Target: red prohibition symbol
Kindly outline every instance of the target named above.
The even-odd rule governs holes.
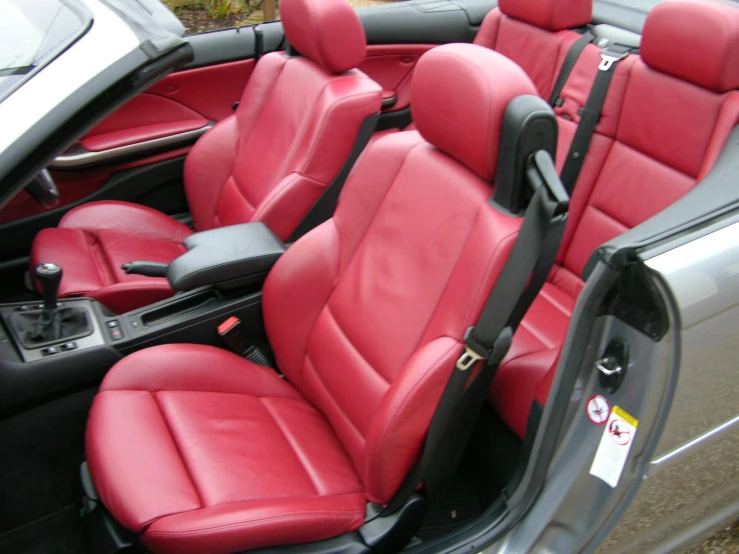
[[[610,412],[610,406],[606,398],[600,395],[592,395],[588,401],[586,407],[586,412],[590,420],[597,425],[604,425],[608,419]]]
[[[623,446],[627,446],[631,439],[631,433],[624,421],[616,418],[611,421],[609,428],[609,433],[616,443]]]

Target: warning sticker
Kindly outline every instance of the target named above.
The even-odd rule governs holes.
[[[590,420],[597,425],[602,425],[606,423],[610,414],[610,406],[606,398],[600,395],[594,395],[590,397],[586,406],[586,412]]]
[[[590,474],[601,479],[612,487],[616,487],[620,478],[638,426],[638,421],[616,405],[609,415],[597,450],[590,469]],[[590,409],[588,413],[590,418]]]

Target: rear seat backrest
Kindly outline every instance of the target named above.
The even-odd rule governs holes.
[[[739,68],[739,8],[712,0],[669,1],[651,10],[644,27],[640,57],[632,56],[618,64],[604,105],[603,112],[572,197],[568,225],[557,265],[517,332],[511,350],[498,372],[489,398],[498,413],[515,432],[523,438],[532,402],[545,397],[576,298],[584,285],[581,272],[597,246],[645,221],[683,196],[711,169],[732,128],[739,124]],[[598,48],[590,45],[582,53],[561,93],[564,104],[556,110],[560,129],[557,164],[560,170],[579,120],[578,109],[584,105],[600,61]]]
[[[564,266],[581,277],[585,263],[598,245],[645,221],[680,198],[710,170],[731,129],[739,122],[739,93],[731,90],[739,86],[739,9],[711,0],[706,2],[671,1],[656,7],[646,21],[641,49],[643,55],[630,66],[613,143],[595,180],[580,219],[572,222],[572,239],[565,247]],[[576,194],[583,196],[589,185],[582,178],[576,187]],[[604,120],[604,126],[596,130],[598,134],[609,136],[608,122]],[[676,44],[691,56],[675,55]],[[690,58],[707,60],[704,65],[694,63]]]
[[[570,30],[590,23],[592,15],[592,0],[499,0],[499,7],[493,10],[486,16],[473,43],[495,50],[511,59],[524,69],[536,86],[539,96],[548,100],[553,86],[570,45],[581,36]]]

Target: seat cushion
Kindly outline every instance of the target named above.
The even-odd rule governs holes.
[[[94,402],[87,429],[87,457],[91,473],[103,504],[123,526],[141,535],[146,546],[157,552],[232,552],[270,545],[311,542],[357,529],[364,522],[365,500],[361,485],[349,459],[324,417],[273,370],[251,363],[225,350],[198,345],[164,345],[133,354],[116,365],[107,375]]]
[[[122,264],[137,260],[168,263],[186,251],[182,243],[192,232],[188,227],[153,209],[125,202],[106,201],[87,204],[70,211],[61,221],[59,227],[41,230],[34,241],[30,261],[31,269],[42,262],[52,262],[62,266],[63,274],[59,292],[60,297],[89,296],[99,301],[114,313],[123,313],[166,298],[174,294],[166,279],[124,274]]]

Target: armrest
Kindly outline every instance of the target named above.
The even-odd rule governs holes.
[[[185,239],[184,244],[188,251],[169,264],[166,273],[168,281],[175,290],[184,291],[207,285],[217,285],[221,288],[230,288],[264,281],[268,272],[285,250],[285,246],[264,223],[255,222],[224,227],[194,234]]]

